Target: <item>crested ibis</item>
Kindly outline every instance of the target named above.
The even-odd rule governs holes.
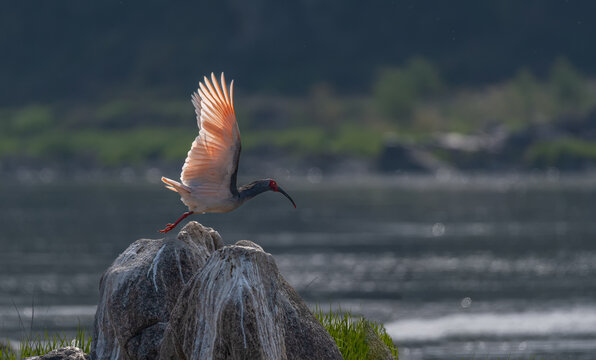
[[[181,200],[189,209],[173,223],[167,224],[165,228],[158,231],[165,233],[175,228],[179,222],[194,213],[222,213],[234,210],[248,200],[264,192],[269,191],[279,192],[288,198],[296,208],[295,201],[272,179],[257,180],[238,188],[236,183],[241,146],[241,140],[236,118],[233,102],[233,80],[230,84],[229,94],[227,89],[224,74],[221,74],[221,87],[212,72],[211,81],[205,76],[203,83],[199,83],[199,89],[191,96],[195,111],[199,132],[192,144],[182,169],[180,182],[165,177],[161,178],[167,188],[180,194]]]

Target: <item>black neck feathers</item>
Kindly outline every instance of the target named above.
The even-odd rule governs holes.
[[[262,180],[258,180],[242,186],[238,190],[238,198],[243,202],[252,198],[264,192],[271,190],[270,185],[270,179],[264,179]]]

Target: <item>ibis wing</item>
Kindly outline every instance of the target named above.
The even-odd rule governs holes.
[[[213,74],[211,74],[211,82],[205,77],[197,92],[193,94],[192,99],[197,117],[197,122],[200,132],[194,141],[183,166],[181,176],[182,183],[195,189],[202,193],[214,196],[236,192],[236,175],[241,144],[233,103],[233,81],[231,82],[229,94],[226,86],[225,79],[222,72],[221,79],[221,88]]]

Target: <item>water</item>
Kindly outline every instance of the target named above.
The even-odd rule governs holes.
[[[191,218],[218,229],[227,244],[243,239],[254,240],[274,255],[283,275],[311,305],[346,309],[382,322],[400,347],[401,359],[489,359],[493,358],[590,359],[596,350],[596,227],[596,178],[539,178],[513,176],[496,178],[449,178],[415,177],[351,179],[340,179],[319,183],[291,181],[281,182],[298,204],[297,210],[280,194],[264,193],[233,213],[196,216]],[[111,184],[54,182],[43,184],[0,184],[0,338],[19,339],[26,330],[73,331],[79,325],[90,329],[98,297],[98,282],[101,274],[121,251],[138,238],[158,238],[157,230],[186,211],[175,194],[154,183],[117,183]]]

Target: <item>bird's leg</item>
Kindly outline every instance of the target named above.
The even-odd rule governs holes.
[[[160,230],[159,231],[159,232],[164,233],[166,233],[173,229],[184,219],[190,215],[193,214],[193,211],[189,211],[181,215],[173,224],[169,223],[168,223],[164,229]]]

